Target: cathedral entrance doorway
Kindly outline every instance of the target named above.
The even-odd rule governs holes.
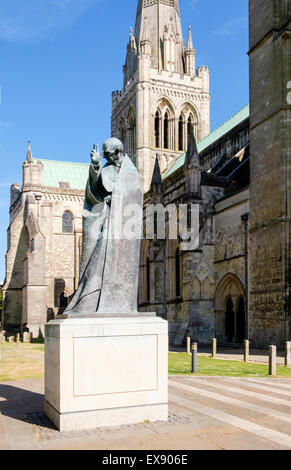
[[[216,336],[220,344],[228,344],[241,343],[247,338],[246,325],[245,293],[241,282],[238,277],[232,274],[227,274],[220,282],[216,291],[215,299],[216,321]]]
[[[245,338],[246,321],[245,314],[245,302],[243,297],[240,297],[237,308],[236,317],[236,335],[239,341],[239,342],[243,342]]]
[[[235,336],[235,313],[233,308],[233,304],[231,299],[230,297],[227,301],[226,305],[225,320],[225,337],[226,335],[228,341],[231,342]]]

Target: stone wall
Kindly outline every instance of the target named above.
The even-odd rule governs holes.
[[[257,347],[266,347],[271,343],[282,348],[285,341],[290,340],[290,255],[291,175],[291,107],[287,100],[287,84],[291,77],[291,1],[275,2],[271,0],[253,0],[250,4],[250,130],[251,156],[250,223],[250,339]]]
[[[4,296],[4,320],[6,329],[19,329],[25,325],[37,336],[43,333],[45,323],[60,312],[60,294],[65,293],[68,298],[74,293],[78,282],[81,250],[82,216],[82,211],[84,200],[84,191],[30,186],[27,178],[25,188],[19,192],[18,199],[11,201],[8,251],[6,255],[6,279],[3,290]],[[72,233],[63,233],[62,220],[63,215],[67,210],[73,215],[73,228]],[[29,166],[34,164],[26,162],[23,169],[30,175]]]

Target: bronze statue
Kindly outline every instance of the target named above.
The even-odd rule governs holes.
[[[123,151],[123,145],[118,139],[112,138],[106,141],[103,146],[103,153],[106,163],[102,168],[101,159],[96,146],[93,147],[83,213],[83,233],[82,254],[80,266],[80,279],[78,288],[65,312],[69,316],[106,316],[137,315],[138,276],[139,268],[140,245],[142,230],[143,189],[142,182],[136,168],[129,158]]]

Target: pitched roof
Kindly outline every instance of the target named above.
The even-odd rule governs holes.
[[[50,187],[59,188],[61,183],[68,183],[71,189],[80,190],[85,190],[86,185],[88,177],[89,168],[89,164],[85,164],[69,162],[57,161],[42,159],[33,159],[35,166],[39,160],[43,166],[43,186]]]
[[[249,104],[241,110],[236,114],[228,120],[199,142],[197,145],[198,152],[200,153],[223,136],[242,122],[249,117]],[[184,165],[185,161],[186,153],[185,153],[178,157],[162,178],[164,179],[171,175],[180,168]]]

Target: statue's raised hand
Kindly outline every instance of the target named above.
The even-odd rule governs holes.
[[[91,162],[94,168],[97,169],[100,167],[101,156],[100,155],[98,149],[98,145],[94,144],[90,155],[91,157]]]

